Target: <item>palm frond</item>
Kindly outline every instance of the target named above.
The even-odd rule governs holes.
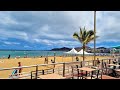
[[[78,40],[81,41],[80,37],[79,37],[78,33],[75,32],[73,35],[73,39],[74,38]]]

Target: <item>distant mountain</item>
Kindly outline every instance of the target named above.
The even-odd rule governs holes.
[[[104,47],[97,47],[99,48],[95,48],[98,49],[108,49]]]
[[[83,47],[76,47],[75,50],[80,51],[82,48]],[[92,49],[90,47],[86,46],[87,51],[88,49]]]
[[[49,51],[69,51],[73,48],[63,47],[61,48],[54,48]],[[75,50],[80,51],[82,48],[83,47],[75,47]],[[86,49],[90,49],[90,47],[86,46]]]
[[[71,50],[71,48],[63,47],[61,48],[56,48],[50,50],[52,51],[67,51]]]

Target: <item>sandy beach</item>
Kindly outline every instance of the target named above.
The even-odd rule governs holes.
[[[0,59],[0,68],[6,68],[17,67],[18,66],[18,62],[21,62],[22,64],[22,66],[28,66],[38,64],[44,64],[45,57],[41,57],[43,58],[26,58],[12,59]],[[71,62],[72,61],[72,57],[62,57],[56,56],[56,62]],[[0,71],[0,78],[8,78],[9,76],[12,72],[12,70],[7,70],[5,71]],[[31,67],[33,68],[24,68],[22,72],[24,72],[35,71],[35,67]],[[96,56],[96,58],[103,59],[111,58],[113,57],[107,56]],[[94,56],[86,56],[85,60],[93,60]],[[38,68],[40,69],[38,70],[43,69],[50,68],[51,66],[44,67],[42,66]],[[51,63],[51,59],[54,60],[54,57],[48,57],[48,61],[50,61],[47,63]],[[82,57],[79,56],[79,58],[82,62]],[[76,57],[73,57],[73,61],[76,61],[75,58]]]

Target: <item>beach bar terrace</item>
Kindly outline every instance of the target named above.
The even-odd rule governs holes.
[[[120,69],[115,69],[118,74],[114,77],[110,76],[108,70],[112,70],[114,69],[110,69],[109,66],[116,66],[116,67],[120,65],[116,64],[113,64],[113,59],[104,59],[100,60],[100,61],[102,68],[98,68],[97,63],[96,65],[96,60],[83,61],[69,62],[52,63],[50,64],[40,64],[28,66],[17,67],[7,68],[2,68],[0,69],[0,73],[2,73],[2,71],[12,70],[21,68],[25,69],[26,68],[30,68],[34,67],[36,69],[34,70],[29,72],[25,72],[19,73],[12,75],[9,76],[9,78],[2,78],[2,76],[0,76],[1,77],[0,79],[93,79],[91,78],[96,77],[97,80],[99,75],[100,77],[101,75],[100,79],[119,79],[119,75]],[[51,68],[48,69],[39,69],[40,66],[49,67]]]

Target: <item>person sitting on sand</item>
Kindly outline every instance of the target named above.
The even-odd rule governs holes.
[[[79,59],[80,58],[76,57],[76,61],[79,61]]]
[[[54,63],[54,62],[51,58],[51,62]]]

